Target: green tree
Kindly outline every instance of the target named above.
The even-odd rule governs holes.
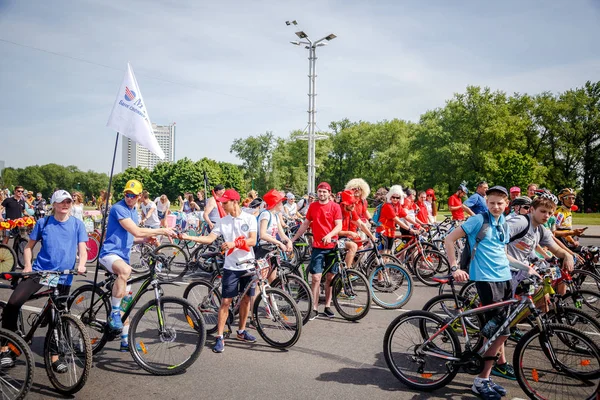
[[[266,132],[265,134],[254,136],[250,136],[244,139],[235,139],[229,151],[236,155],[242,162],[245,174],[245,178],[250,182],[254,181],[256,190],[263,194],[268,190],[271,167],[271,161],[272,151],[275,144],[274,138],[272,132]]]

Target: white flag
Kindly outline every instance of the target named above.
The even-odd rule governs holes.
[[[124,135],[143,146],[153,153],[161,159],[165,159],[165,154],[159,145],[153,132],[152,125],[149,118],[142,95],[130,64],[128,62],[128,68],[114,104],[107,126]]]

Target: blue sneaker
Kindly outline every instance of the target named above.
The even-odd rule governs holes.
[[[120,347],[120,351],[123,352],[129,352],[129,344],[127,343],[122,343],[121,341]],[[139,352],[143,352],[143,350],[140,344],[138,344],[140,343],[136,344],[136,350]]]
[[[222,353],[224,350],[224,341],[223,337],[220,337],[220,336],[216,338],[215,344],[212,350],[216,353]]]
[[[489,379],[490,387],[503,397],[507,395],[507,390],[501,386],[497,384],[490,378]]]
[[[240,333],[238,330],[237,334],[237,338],[238,340],[250,343],[254,343],[256,340],[256,338],[250,334],[245,330]]]
[[[485,400],[501,400],[502,396],[498,392],[492,388],[490,380],[484,380],[478,385],[474,382],[471,389],[473,393],[479,396]]]
[[[123,324],[121,320],[121,317],[120,310],[112,312],[111,312],[109,320],[109,326],[111,330],[119,331],[123,329]]]

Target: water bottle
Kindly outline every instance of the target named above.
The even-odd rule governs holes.
[[[120,307],[121,311],[125,312],[129,307],[132,301],[133,296],[132,295],[132,291],[131,291],[122,299]]]

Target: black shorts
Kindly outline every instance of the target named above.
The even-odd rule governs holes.
[[[482,305],[483,306],[489,305],[508,300],[513,298],[513,292],[511,280],[500,282],[485,282],[479,281],[475,282],[476,289]],[[484,319],[486,324],[495,317],[497,321],[501,321],[500,324],[507,318],[507,308],[497,308],[484,313]],[[508,328],[502,332],[502,335],[509,335],[510,333]]]
[[[383,250],[394,250],[394,244],[395,238],[391,237],[387,237],[382,235],[381,238],[381,242],[383,246]]]
[[[242,294],[247,285],[253,280],[253,274],[248,274],[248,270],[234,271],[235,270],[224,269],[221,282],[222,286],[222,298],[233,298],[240,294]],[[254,295],[256,283],[252,285],[247,293],[248,296],[252,297]]]

